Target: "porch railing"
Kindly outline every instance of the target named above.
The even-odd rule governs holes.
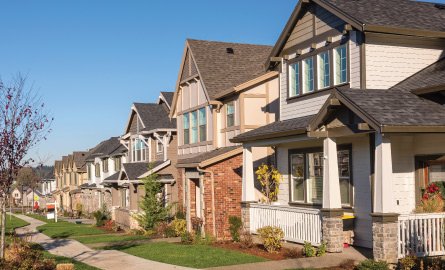
[[[434,256],[445,255],[445,243],[444,239],[445,213],[427,213],[421,214],[400,215],[398,221],[398,255],[400,259],[407,255],[424,256]]]
[[[322,236],[322,227],[320,211],[317,209],[312,209],[284,206],[279,206],[256,204],[250,204],[250,229],[251,233],[256,233],[257,229],[266,226],[275,226],[280,227],[283,231],[285,240],[293,242],[302,243],[306,241],[310,242],[314,245],[318,245],[321,244]]]

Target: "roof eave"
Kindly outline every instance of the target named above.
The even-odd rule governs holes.
[[[229,140],[233,143],[243,143],[261,140],[271,139],[289,136],[294,135],[306,134],[306,128],[302,129],[296,129],[291,131],[281,132],[277,132],[261,135],[245,138],[238,138],[238,139],[235,137]]]

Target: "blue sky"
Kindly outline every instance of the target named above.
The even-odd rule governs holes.
[[[30,82],[38,89],[55,118],[52,133],[47,140],[31,151],[31,155],[51,156],[50,162],[76,150],[84,150],[109,137],[122,135],[132,102],[155,102],[160,91],[173,91],[186,38],[265,44],[273,45],[296,4],[297,0],[280,0],[279,4],[269,0],[228,0],[222,1],[190,0],[186,1],[134,0],[130,1],[102,0],[85,0],[69,1],[51,0],[33,1],[16,0],[2,2],[2,14],[0,18],[2,37],[0,44],[0,77],[6,81],[19,72],[27,74]]]

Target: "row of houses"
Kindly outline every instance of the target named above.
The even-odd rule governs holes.
[[[372,249],[375,259],[393,262],[407,254],[428,255],[444,255],[445,251],[442,235],[445,214],[413,214],[421,200],[423,189],[433,182],[444,181],[445,169],[445,5],[401,0],[394,1],[376,0],[300,0],[274,46],[268,46],[187,39],[174,93],[161,92],[156,104],[133,104],[127,125],[120,136],[104,141],[88,152],[69,155],[56,162],[57,198],[64,209],[73,209],[73,203],[90,201],[86,207],[92,211],[105,203],[113,210],[113,220],[128,227],[137,226],[131,218],[131,212],[138,211],[138,198],[143,195],[139,188],[143,177],[156,172],[165,187],[163,198],[185,212],[189,230],[192,217],[202,218],[204,232],[223,239],[229,237],[228,216],[241,216],[245,227],[253,233],[260,227],[268,225],[280,226],[284,231],[286,240],[301,243],[307,241],[317,245],[325,240],[329,252],[342,252],[344,241]],[[282,176],[277,202],[271,205],[261,203],[262,194],[254,172],[261,163],[276,165]],[[345,219],[353,220],[352,225],[345,226]]]

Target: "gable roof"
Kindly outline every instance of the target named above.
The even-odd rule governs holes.
[[[428,90],[432,90],[441,88],[441,90],[445,90],[445,57],[434,63],[404,80],[392,87],[391,90],[412,91],[410,92],[419,93],[424,92]]]
[[[320,6],[360,31],[365,32],[373,32],[395,34],[428,37],[445,37],[445,9],[441,9],[439,4],[425,2],[406,0],[300,0],[296,6],[274,46],[270,55],[267,61],[267,67],[270,62],[270,57],[278,56],[281,51],[299,19],[300,13],[305,11],[304,6],[315,4]]]
[[[209,165],[215,163],[211,161],[215,159],[220,160],[219,158],[226,158],[242,153],[242,148],[239,146],[230,146],[228,147],[223,147],[215,149],[211,151],[202,153],[197,155],[193,157],[178,159],[177,163],[177,167],[181,168],[182,167],[197,167],[195,166],[205,167]]]
[[[86,172],[85,163],[86,163],[86,159],[89,153],[84,151],[76,151],[78,152],[73,152],[73,159],[74,163],[79,171],[82,172]]]
[[[128,180],[137,180],[145,173],[149,171],[150,166],[152,167],[150,168],[155,168],[161,164],[165,162],[163,161],[156,161],[151,163],[147,162],[126,163],[123,164],[123,171],[127,176]]]
[[[255,77],[265,73],[264,66],[264,62],[271,51],[272,46],[223,42],[201,40],[187,39],[188,46],[199,73],[205,89],[210,99],[214,99],[216,95],[220,92],[254,78]],[[228,53],[227,50],[229,48],[233,49],[233,53]]]
[[[86,161],[91,161],[95,159],[93,158],[100,157],[104,157],[108,156],[112,153],[117,149],[121,147],[121,143],[120,142],[119,137],[112,137],[108,139],[101,142],[89,152],[89,156],[86,159]]]
[[[163,97],[169,108],[171,108],[172,103],[173,99],[174,92],[168,92],[162,91],[161,90],[160,95]]]
[[[144,128],[141,130],[148,131],[159,129],[176,129],[176,121],[169,118],[169,112],[165,108],[165,107],[160,104],[148,103],[134,103],[133,105],[134,111],[139,117],[141,120]],[[127,126],[127,132],[130,126],[130,120]]]

